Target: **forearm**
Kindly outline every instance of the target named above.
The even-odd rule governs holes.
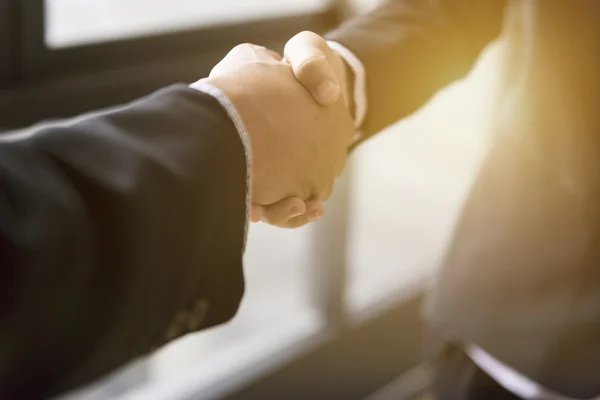
[[[190,315],[200,299],[210,306],[207,313],[191,326],[185,318],[176,336],[223,322],[234,315],[243,292],[242,256],[246,219],[247,170],[244,148],[232,121],[216,100],[183,86],[163,91],[137,103],[65,125],[48,126],[25,137],[4,137],[0,142],[0,244],[3,278],[1,282],[2,302],[0,356],[0,398],[10,398],[14,394],[44,397],[84,384],[174,337],[167,337],[169,326],[182,315]]]
[[[352,19],[336,30],[327,35],[327,39],[341,44],[360,59],[365,69],[365,90],[368,109],[361,127],[362,139],[367,138],[418,109],[439,89],[466,74],[484,47],[499,34],[502,25],[504,0],[468,1],[461,0],[434,2],[418,0],[397,0],[391,1],[368,14]]]

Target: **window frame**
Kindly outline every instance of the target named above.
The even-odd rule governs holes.
[[[281,51],[285,42],[283,38],[288,38],[302,30],[325,31],[337,25],[341,17],[337,3],[331,3],[324,11],[199,29],[55,49],[47,47],[45,41],[45,0],[0,0],[0,7],[12,10],[10,14],[3,14],[10,24],[3,25],[10,31],[9,56],[2,58],[9,64],[3,67],[0,60],[0,73],[5,73],[6,81],[3,88],[0,74],[0,86],[4,89],[0,98],[0,127],[7,129],[25,127],[42,120],[70,117],[85,112],[131,101],[160,88],[178,82],[190,82],[207,75],[215,64],[235,45],[246,42],[256,43]],[[0,46],[0,55],[6,49]]]
[[[21,37],[20,45],[23,50],[23,65],[22,74],[26,80],[36,80],[62,77],[66,75],[88,73],[121,66],[141,64],[165,57],[173,58],[201,56],[204,52],[226,51],[238,44],[248,42],[260,44],[270,41],[275,37],[284,37],[303,29],[318,29],[330,24],[337,19],[337,7],[332,3],[322,11],[278,18],[271,18],[239,23],[234,23],[174,32],[160,33],[138,37],[118,39],[113,41],[85,44],[61,48],[48,48],[45,39],[45,0],[29,0],[19,2],[22,31],[28,33]]]
[[[283,399],[294,393],[299,398],[363,400],[408,373],[421,363],[423,354],[423,338],[428,330],[421,318],[421,311],[424,301],[424,292],[419,291],[394,307],[360,325],[346,328],[324,340],[315,348],[303,354],[292,362],[282,366],[260,379],[228,392],[224,392],[218,397],[227,400],[260,399]],[[397,400],[410,400],[412,393],[406,393],[408,397]]]

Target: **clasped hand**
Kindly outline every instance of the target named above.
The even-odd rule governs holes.
[[[342,58],[331,50],[324,39],[312,32],[304,32],[297,35],[288,42],[284,51],[285,58],[263,47],[247,44],[239,45],[229,52],[224,59],[215,66],[205,81],[220,89],[227,95],[238,111],[248,134],[252,151],[252,205],[251,218],[253,222],[263,221],[276,226],[291,228],[298,227],[317,219],[324,214],[323,202],[332,194],[334,181],[343,171],[348,150],[353,140],[355,129],[348,103],[346,68]]]

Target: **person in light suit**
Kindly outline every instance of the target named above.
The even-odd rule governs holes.
[[[425,307],[425,319],[438,338],[439,346],[431,346],[437,368],[435,390],[439,399],[585,399],[600,396],[600,149],[600,2],[592,0],[391,0],[369,13],[350,20],[323,37],[306,31],[289,40],[285,53],[298,79],[323,106],[341,96],[351,109],[360,133],[354,145],[359,145],[386,127],[414,112],[442,87],[466,75],[484,47],[501,35],[505,43],[501,92],[491,124],[496,133],[494,146],[482,165],[458,223],[435,287]],[[254,205],[254,215],[277,226],[296,227],[304,223],[279,204],[268,206]]]

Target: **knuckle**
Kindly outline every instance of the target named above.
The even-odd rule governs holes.
[[[282,227],[288,228],[289,229],[293,229],[298,228],[308,223],[308,220],[306,216],[301,216],[292,219],[286,222]]]
[[[264,50],[266,48],[250,43],[242,43],[237,45],[232,49],[230,53],[236,54],[241,53],[245,53],[251,51],[255,52],[256,51]]]
[[[325,56],[321,54],[317,54],[312,56],[308,57],[301,61],[297,68],[301,72],[309,72],[307,73],[321,72],[323,68],[329,68],[329,63]]]
[[[265,209],[263,214],[267,222],[271,224],[279,224],[285,222],[285,214],[281,208],[276,205],[271,205],[263,208]]]
[[[232,48],[231,52],[236,52],[245,50],[249,48],[251,48],[252,45],[249,43],[242,43],[237,45]]]
[[[313,35],[317,35],[314,32],[306,30],[302,31],[293,36],[292,40],[303,40],[312,39]]]
[[[284,52],[288,54],[292,54],[296,52],[296,51],[300,52],[305,51],[307,47],[315,48],[326,54],[330,51],[329,47],[324,39],[319,35],[313,32],[309,31],[302,31],[294,36],[286,43],[285,47]]]
[[[321,46],[325,44],[326,43],[324,39],[319,35],[314,32],[306,30],[297,34],[295,37],[298,40],[300,40],[308,42],[312,44]]]

